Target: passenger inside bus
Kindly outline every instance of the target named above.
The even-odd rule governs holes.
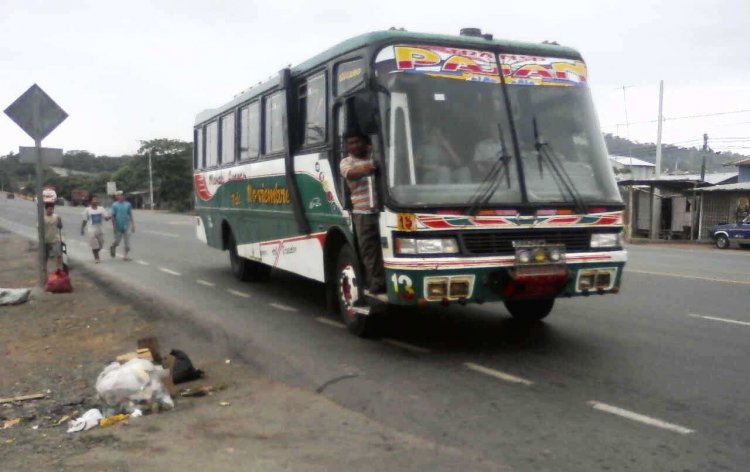
[[[462,160],[438,125],[426,126],[422,134],[422,142],[417,144],[415,152],[415,159],[420,183],[435,184],[462,183],[471,181],[470,170]]]

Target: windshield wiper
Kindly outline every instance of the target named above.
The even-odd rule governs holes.
[[[575,183],[565,169],[562,163],[549,143],[541,140],[536,117],[533,117],[532,120],[535,143],[535,147],[539,156],[539,165],[540,175],[542,174],[543,164],[546,163],[548,167],[552,172],[554,180],[561,194],[568,193],[573,200],[576,210],[581,214],[588,213],[582,196],[575,187]]]
[[[508,162],[509,163],[511,156],[507,154],[505,141],[500,123],[497,124],[498,129],[500,144],[501,148],[496,155],[491,169],[481,182],[477,190],[470,200],[471,205],[467,210],[466,214],[474,215],[479,208],[487,204],[487,203],[495,193],[500,185],[501,177],[504,176],[506,180],[508,189],[511,186]]]

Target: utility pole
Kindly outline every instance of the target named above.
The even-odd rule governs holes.
[[[701,164],[700,183],[703,183],[705,179],[706,163],[706,156],[709,150],[708,145],[708,134],[704,132],[703,137],[703,143]],[[701,237],[700,232],[702,225],[703,194],[701,194],[700,203],[700,208],[695,208],[697,216],[696,219],[698,223],[698,233],[697,238],[699,241]]]
[[[702,182],[705,178],[706,162],[706,154],[707,154],[709,150],[708,145],[708,134],[704,132],[703,136],[703,140],[704,142],[702,152],[701,176],[701,180]]]
[[[150,149],[148,155],[149,182],[150,204],[150,209],[154,211],[153,183],[152,172],[152,159],[153,149]]]
[[[623,85],[621,88],[623,93],[624,111],[625,116],[626,136],[629,140],[629,123],[627,107],[626,88],[628,88],[627,86]]]
[[[655,164],[655,175],[656,179],[660,179],[661,169],[661,156],[663,109],[663,94],[664,84],[662,79],[660,82],[659,94],[658,117],[657,138]],[[659,189],[652,186],[651,213],[651,224],[650,239],[658,239],[660,227],[661,213],[661,202]]]

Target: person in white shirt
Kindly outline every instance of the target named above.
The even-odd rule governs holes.
[[[103,222],[111,219],[106,211],[100,206],[96,197],[91,197],[90,206],[85,209],[83,213],[83,219],[81,229],[82,237],[88,224],[88,234],[89,242],[96,263],[100,263],[99,253],[104,244]]]

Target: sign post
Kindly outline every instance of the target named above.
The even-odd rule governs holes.
[[[43,286],[45,281],[47,256],[45,248],[44,215],[44,204],[42,190],[42,170],[43,158],[41,142],[46,136],[68,117],[67,113],[50,98],[38,85],[34,84],[6,109],[5,113],[34,140],[36,153],[36,190],[38,237],[39,246],[38,255],[39,270],[38,275],[38,285]]]

